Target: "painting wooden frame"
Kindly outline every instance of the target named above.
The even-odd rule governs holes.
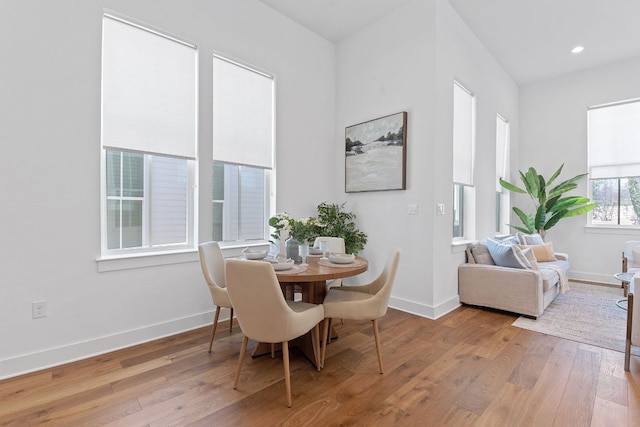
[[[354,125],[345,128],[345,193],[355,192],[401,190],[406,190],[406,136],[407,112],[397,113]]]

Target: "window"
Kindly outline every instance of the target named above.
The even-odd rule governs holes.
[[[470,202],[473,198],[473,184],[475,149],[475,99],[471,92],[458,83],[454,81],[453,100],[453,193],[454,198],[453,207],[453,239],[473,239],[473,228],[469,219],[473,213],[475,204]]]
[[[506,119],[497,114],[496,119],[496,200],[495,198],[496,226],[495,231],[498,233],[508,233],[506,222],[509,217],[509,192],[504,190],[498,181],[501,178],[508,180],[509,172],[509,165],[508,156],[510,141],[510,126]]]
[[[214,104],[213,127],[213,195],[212,199],[213,231],[212,239],[216,241],[232,242],[268,241],[268,221],[271,189],[270,184],[273,171],[274,100],[273,91],[274,81],[272,76],[216,55],[213,62],[213,100]]]
[[[194,247],[195,201],[193,190],[195,185],[197,80],[197,58],[195,46],[110,15],[103,16],[102,105],[102,165],[103,199],[102,216],[102,254],[107,255],[135,252],[156,252]]]
[[[640,100],[635,100],[592,107],[588,111],[588,137],[590,197],[598,205],[590,214],[590,224],[600,226],[636,227],[640,225],[640,151],[637,146],[640,135]]]

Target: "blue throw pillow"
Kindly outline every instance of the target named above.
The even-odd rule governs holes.
[[[531,268],[531,266],[520,248],[513,244],[505,244],[491,239],[487,239],[487,247],[492,258],[495,264],[502,267],[521,268]]]
[[[518,243],[524,245],[540,245],[544,244],[544,242],[542,238],[538,233],[532,234],[517,233]]]

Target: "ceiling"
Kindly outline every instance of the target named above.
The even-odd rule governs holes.
[[[447,0],[502,66],[518,84],[522,85],[612,63],[640,57],[640,1],[634,0]],[[412,0],[260,0],[264,3],[325,38],[336,43]],[[570,49],[577,45],[583,45],[586,49],[580,54],[571,54]]]

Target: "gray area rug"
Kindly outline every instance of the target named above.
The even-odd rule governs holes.
[[[621,288],[594,285],[570,282],[568,292],[558,295],[537,320],[520,316],[512,325],[517,327],[596,346],[617,351],[624,352],[626,331],[626,316],[627,312],[616,305],[616,301],[623,298],[623,292]],[[632,347],[632,354],[640,356],[640,348]],[[626,302],[620,304],[626,308]]]

